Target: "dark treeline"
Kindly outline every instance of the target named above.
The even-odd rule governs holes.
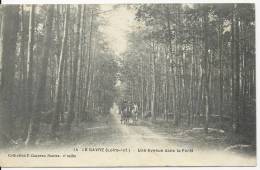
[[[115,76],[117,72],[117,66],[113,53],[109,48],[98,28],[103,22],[98,5],[6,5],[0,7],[1,25],[1,52],[0,69],[1,73],[0,124],[0,144],[4,147],[8,143],[17,139],[21,139],[27,144],[34,144],[42,130],[42,124],[48,124],[50,137],[54,139],[58,137],[63,133],[69,133],[73,122],[89,121],[95,113],[106,114],[112,105],[115,91],[114,86],[116,82]]]
[[[144,118],[150,113],[153,121],[163,119],[171,122],[177,127],[200,127],[204,128],[207,134],[209,128],[218,128],[227,130],[235,134],[242,134],[248,137],[248,141],[255,143],[255,118],[256,116],[255,97],[255,19],[254,4],[193,4],[189,5],[175,4],[166,5],[144,4],[144,5],[131,6],[136,9],[136,20],[143,24],[134,32],[129,34],[129,44],[128,49],[124,56],[122,71],[123,75],[122,80],[127,87],[124,89],[125,97],[134,102],[138,103],[140,112]]]

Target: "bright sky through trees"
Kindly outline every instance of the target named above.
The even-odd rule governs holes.
[[[137,23],[136,24],[135,17],[135,13],[133,9],[127,9],[127,7],[122,5],[123,6],[117,6],[113,11],[112,9],[116,6],[112,5],[101,5],[101,10],[104,11],[109,11],[102,14],[101,14],[107,22],[102,28],[101,28],[105,35],[105,37],[108,41],[109,42],[109,46],[113,49],[116,54],[118,55],[126,50],[127,46],[127,33],[131,31]]]

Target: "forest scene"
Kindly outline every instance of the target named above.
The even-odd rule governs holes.
[[[196,150],[217,151],[221,154],[233,153],[230,165],[244,165],[242,160],[247,159],[252,164],[256,158],[256,86],[255,38],[255,4],[238,4],[110,4],[25,5],[0,5],[0,14],[0,151],[16,149],[71,147],[85,145],[89,146],[96,145],[188,146]]]

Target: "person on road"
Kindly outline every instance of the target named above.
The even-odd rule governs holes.
[[[127,108],[128,103],[127,100],[123,100],[122,104],[121,105],[121,111],[122,111]]]
[[[127,100],[123,100],[123,101],[121,105],[121,112],[120,110],[121,116],[121,125],[123,121],[125,121],[127,115],[125,114],[127,114],[127,110],[128,104]]]

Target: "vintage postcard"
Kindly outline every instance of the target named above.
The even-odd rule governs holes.
[[[255,30],[255,3],[132,3],[127,4],[20,4],[0,6],[0,167],[114,167],[149,166],[256,166],[256,65]]]

